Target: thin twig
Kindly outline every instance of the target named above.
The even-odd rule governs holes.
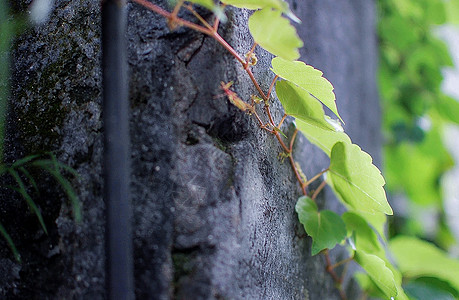
[[[273,127],[278,127],[276,126],[271,113],[270,110],[270,106],[265,104],[265,110],[271,123]]]
[[[299,173],[294,160],[292,154],[290,154],[289,157],[290,162],[293,170],[298,182],[299,182],[302,190],[303,195],[305,195],[306,197],[307,193],[306,187],[304,184],[300,174]]]
[[[169,20],[173,19],[173,21],[177,24],[181,26],[184,26],[197,31],[211,36],[213,35],[213,31],[211,31],[207,28],[188,21],[180,18],[172,18],[172,17],[171,13],[167,11],[152,3],[145,0],[131,0],[134,2],[145,7]]]
[[[219,31],[218,30],[219,25],[220,21],[220,20],[217,14],[215,14],[215,20],[213,26],[214,33],[215,32]],[[226,4],[224,3],[221,4],[221,9],[223,10],[226,6]]]
[[[254,76],[250,68],[246,68],[248,69],[245,69],[247,73],[252,81],[258,92],[259,93],[263,100],[267,101],[268,98],[262,90],[258,83],[254,77]],[[245,68],[245,63],[243,63],[243,67]]]
[[[293,150],[294,141],[295,141],[298,131],[298,129],[295,129],[295,130],[291,138],[290,142],[290,146],[289,149],[291,153]]]
[[[331,266],[332,269],[334,269],[338,267],[343,264],[347,264],[349,262],[353,260],[353,257],[349,257],[349,258],[342,260],[338,262]]]
[[[173,18],[173,19],[177,17],[179,11],[184,2],[184,0],[179,0],[174,8],[171,14],[171,18]]]
[[[318,187],[314,192],[312,196],[311,197],[312,200],[315,200],[317,196],[320,192],[325,186],[326,185],[326,181],[322,181],[320,185]]]
[[[255,42],[254,42],[252,47],[250,51],[246,54],[246,62],[245,69],[250,68],[248,67],[252,65],[250,63],[251,57],[255,49],[258,44]]]
[[[284,114],[281,120],[278,125],[279,130],[281,126],[285,120],[288,115],[286,114]]]
[[[191,4],[188,5],[184,7],[189,10],[205,27],[212,31],[214,31],[214,27],[213,27],[199,14],[194,10]]]
[[[329,168],[326,169],[320,172],[312,178],[306,182],[306,186],[307,186],[311,183],[313,182],[322,176],[322,174],[327,173],[325,172],[329,171]]]
[[[287,153],[290,153],[289,147],[288,149],[287,147],[282,139],[280,134],[278,134],[280,133],[274,130],[273,133],[275,135],[284,151]]]
[[[323,252],[325,257],[326,263],[326,271],[330,274],[334,281],[337,285],[337,288],[339,292],[340,296],[342,300],[347,300],[347,297],[343,289],[341,280],[337,275],[332,267],[331,261],[329,255],[329,250],[327,249]]]
[[[268,91],[267,96],[269,100],[269,98],[273,89],[275,83],[279,77],[280,76],[276,75],[271,83],[271,84]]]

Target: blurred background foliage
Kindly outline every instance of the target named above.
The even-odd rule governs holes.
[[[379,18],[378,30],[380,55],[378,79],[383,111],[384,153],[384,171],[391,204],[394,208],[395,216],[389,219],[389,229],[390,247],[404,277],[404,287],[408,295],[414,299],[459,299],[459,288],[455,283],[459,280],[459,252],[458,241],[459,223],[453,217],[459,218],[459,193],[455,194],[447,191],[458,191],[459,177],[455,177],[453,171],[457,164],[454,157],[458,157],[459,146],[459,100],[445,93],[443,87],[445,70],[454,68],[453,54],[441,37],[446,29],[459,35],[459,0],[378,0]],[[417,256],[423,257],[425,263],[421,260],[408,266],[400,261]],[[421,268],[421,264],[427,263],[438,268],[438,272]],[[438,255],[424,256],[432,246]],[[407,236],[413,236],[419,238],[414,240]],[[417,244],[421,239],[430,243],[424,242]],[[398,243],[403,239],[405,243]]]

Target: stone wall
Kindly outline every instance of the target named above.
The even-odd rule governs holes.
[[[234,81],[234,88],[245,100],[255,91],[248,77],[237,62],[218,44],[210,38],[183,28],[171,32],[162,18],[139,6],[129,3],[127,28],[131,112],[132,188],[136,298],[145,299],[339,299],[331,277],[325,272],[323,256],[310,257],[311,242],[298,222],[294,207],[300,191],[289,163],[278,159],[281,148],[272,136],[259,129],[251,116],[241,113],[224,98],[218,98],[220,81]],[[78,0],[74,1],[57,1],[52,15],[47,23],[29,30],[17,40],[13,57],[13,94],[11,98],[5,158],[10,161],[38,151],[55,151],[59,159],[76,169],[81,176],[73,181],[83,206],[83,221],[76,225],[71,218],[70,206],[62,192],[51,179],[40,179],[41,194],[33,197],[42,209],[50,232],[46,236],[19,197],[3,190],[0,215],[14,239],[23,258],[23,264],[15,263],[7,248],[2,244],[1,256],[0,294],[3,298],[72,299],[104,299],[104,203],[102,197],[102,150],[100,44],[100,8],[96,1]],[[320,69],[334,85],[339,109],[352,139],[379,159],[380,140],[378,103],[375,80],[376,48],[374,32],[375,6],[370,0],[308,0],[291,2],[292,10],[304,21],[297,28],[305,44],[301,59]],[[229,12],[229,21],[221,27],[221,33],[240,54],[246,53],[252,45],[246,24],[250,12],[237,10]],[[328,166],[327,158],[301,136],[296,143],[295,156],[309,177]],[[273,77],[269,69],[271,56],[257,48],[258,63],[253,72],[266,91]],[[340,208],[330,192],[325,190],[325,198],[320,199],[320,206]],[[283,114],[277,101],[273,105],[274,119],[279,120]],[[288,121],[289,134],[294,129]]]

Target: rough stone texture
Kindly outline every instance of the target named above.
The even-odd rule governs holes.
[[[128,4],[129,22],[127,36],[129,48],[132,160],[132,183],[136,298],[145,299],[339,299],[330,276],[325,272],[323,258],[310,256],[310,241],[299,224],[294,209],[299,189],[289,164],[278,159],[281,148],[273,137],[258,128],[252,117],[240,112],[223,98],[218,98],[220,81],[235,81],[234,89],[245,99],[255,92],[249,78],[235,60],[210,38],[183,28],[170,32],[162,18],[137,5]],[[34,198],[43,209],[50,234],[45,236],[18,196],[2,192],[0,217],[11,233],[23,257],[23,264],[16,264],[2,243],[1,259],[0,296],[6,299],[104,299],[104,233],[102,187],[102,150],[99,4],[94,0],[73,1],[56,1],[55,10],[47,24],[31,29],[18,39],[14,54],[13,95],[10,107],[6,158],[10,161],[37,151],[55,151],[59,159],[75,168],[81,176],[73,181],[83,204],[83,222],[75,225],[64,196],[52,181],[46,178],[40,181],[43,192]],[[303,60],[322,70],[335,86],[340,111],[347,124],[346,128],[355,142],[374,155],[379,156],[379,114],[374,77],[376,53],[373,34],[374,4],[366,0],[309,0],[292,2],[292,9],[304,22],[297,27],[307,47],[302,51]],[[229,22],[220,30],[239,53],[246,53],[252,45],[245,23],[249,15],[247,11],[236,11],[229,14]],[[311,176],[327,166],[327,158],[300,137],[295,152],[306,174]],[[257,48],[258,63],[253,73],[266,91],[273,77],[269,69],[271,56]],[[329,192],[319,205],[340,209]],[[273,105],[274,119],[279,120],[283,114],[277,101]],[[13,210],[27,220],[25,229],[20,219],[10,216]],[[287,133],[292,133],[292,127],[286,122]]]

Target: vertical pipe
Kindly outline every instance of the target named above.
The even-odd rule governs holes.
[[[129,148],[129,111],[125,36],[126,28],[126,0],[104,0],[102,4],[102,52],[103,86],[104,156],[104,173],[105,177],[104,194],[106,206],[106,278],[108,299],[134,299],[131,226],[131,215],[129,193],[130,168],[129,159],[130,155]]]

